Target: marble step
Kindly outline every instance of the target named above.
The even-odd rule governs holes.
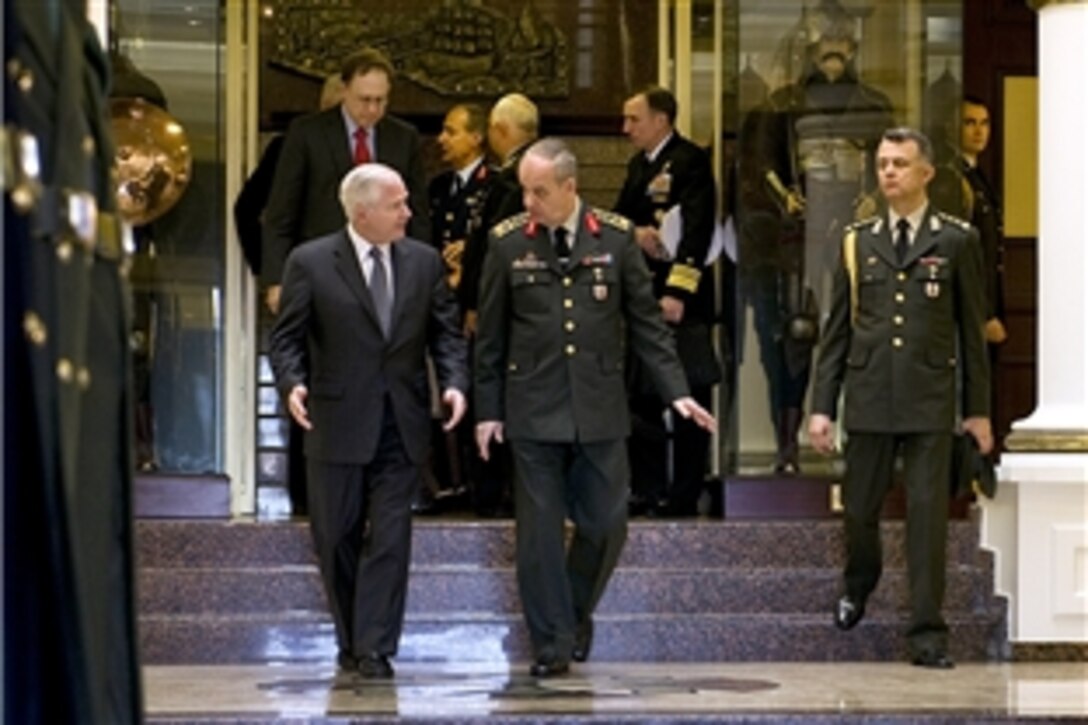
[[[593,661],[682,661],[686,662],[735,661],[898,661],[906,658],[905,620],[901,615],[872,613],[854,630],[844,634],[833,627],[829,613],[813,614],[706,614],[690,615],[629,614],[597,617],[595,643],[592,655]],[[335,645],[331,624],[321,614],[301,612],[285,616],[266,614],[229,615],[143,616],[140,622],[142,661],[148,665],[300,662],[335,661]],[[523,662],[531,659],[527,634],[519,615],[478,613],[471,615],[408,615],[398,657],[398,661]],[[950,654],[960,661],[982,661],[1008,658],[1004,607],[997,607],[983,616],[949,615]]]
[[[698,521],[632,521],[620,565],[634,567],[699,568],[801,568],[841,567],[843,555],[842,522],[829,520],[775,522],[763,521]],[[181,520],[137,521],[136,534],[138,566],[151,568],[272,567],[314,564],[308,525],[304,522],[243,523],[219,521]],[[418,518],[414,526],[412,561],[415,566],[440,565],[512,566],[514,558],[514,527],[512,522],[435,521]],[[949,522],[948,557],[950,564],[980,565],[977,522],[970,519]],[[892,521],[881,524],[886,568],[904,568],[904,523]]]
[[[702,570],[622,567],[616,571],[597,610],[602,614],[669,613],[819,613],[825,611],[838,595],[842,578],[839,569],[823,568],[706,569]],[[146,615],[219,613],[223,614],[309,612],[325,612],[326,604],[317,569],[313,565],[269,568],[223,568],[207,569],[143,568],[139,576],[139,611]],[[414,566],[410,577],[407,607],[411,613],[481,612],[506,613],[521,612],[513,567],[484,568],[462,565]],[[992,569],[956,565],[948,569],[945,612],[980,612],[992,605]],[[901,569],[887,570],[869,602],[869,612],[900,612],[908,609],[906,572]]]

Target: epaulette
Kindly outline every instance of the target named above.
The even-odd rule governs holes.
[[[505,219],[499,222],[492,227],[490,231],[490,235],[496,238],[501,238],[522,227],[526,224],[529,216],[528,212],[521,212]]]
[[[970,223],[959,217],[942,211],[937,211],[936,214],[945,222],[958,227],[964,231],[969,231],[971,227]]]
[[[592,212],[600,221],[621,231],[626,232],[630,230],[632,226],[630,220],[623,216],[614,212],[594,207]]]
[[[844,231],[856,231],[871,226],[882,219],[882,217],[878,215],[874,215],[854,222],[845,227]]]

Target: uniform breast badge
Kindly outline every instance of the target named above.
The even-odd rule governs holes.
[[[597,266],[592,269],[593,273],[594,283],[592,286],[592,295],[595,300],[599,302],[603,302],[607,300],[609,295],[608,286],[605,282],[604,275],[604,267]]]
[[[654,176],[647,187],[647,195],[651,197],[652,201],[657,204],[663,204],[667,202],[671,190],[672,178],[670,171],[671,161],[666,163],[658,174]]]
[[[924,291],[927,297],[931,299],[936,299],[940,296],[941,290],[941,284],[939,280],[939,272],[942,267],[947,264],[947,259],[943,257],[924,257],[919,260],[919,264],[923,265],[928,271],[928,279],[924,285]]]

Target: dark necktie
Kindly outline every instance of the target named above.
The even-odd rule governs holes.
[[[368,133],[364,127],[358,127],[354,134],[355,143],[354,148],[354,161],[356,165],[367,163],[371,161],[369,147],[367,143]]]
[[[568,230],[564,227],[560,226],[555,228],[553,233],[554,237],[554,246],[557,257],[565,264],[571,256],[571,248],[568,239]]]
[[[372,260],[372,266],[369,289],[384,337],[388,338],[390,329],[392,308],[392,294],[391,287],[383,260],[381,249],[372,246],[369,253]]]
[[[909,247],[910,222],[906,219],[902,217],[897,223],[897,234],[895,248],[899,263],[902,264],[907,255]]]

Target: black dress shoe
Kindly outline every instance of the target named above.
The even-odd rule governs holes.
[[[589,657],[593,642],[594,628],[592,618],[588,618],[578,626],[576,632],[571,657],[576,662],[585,662]]]
[[[365,679],[391,679],[394,675],[394,671],[387,656],[375,653],[370,653],[358,659],[358,671],[361,677]]]
[[[339,650],[337,657],[337,664],[340,669],[351,671],[356,670],[358,666],[358,661],[351,652],[344,650]]]
[[[547,678],[565,674],[569,672],[570,667],[569,662],[556,659],[545,658],[541,658],[531,665],[529,672],[531,677],[542,678]]]
[[[834,621],[837,628],[844,631],[849,630],[856,626],[863,618],[865,611],[865,599],[858,599],[845,595],[839,599],[836,605],[834,613]]]
[[[935,651],[926,651],[915,655],[912,660],[912,665],[926,668],[947,670],[955,667],[954,661],[943,652]]]

